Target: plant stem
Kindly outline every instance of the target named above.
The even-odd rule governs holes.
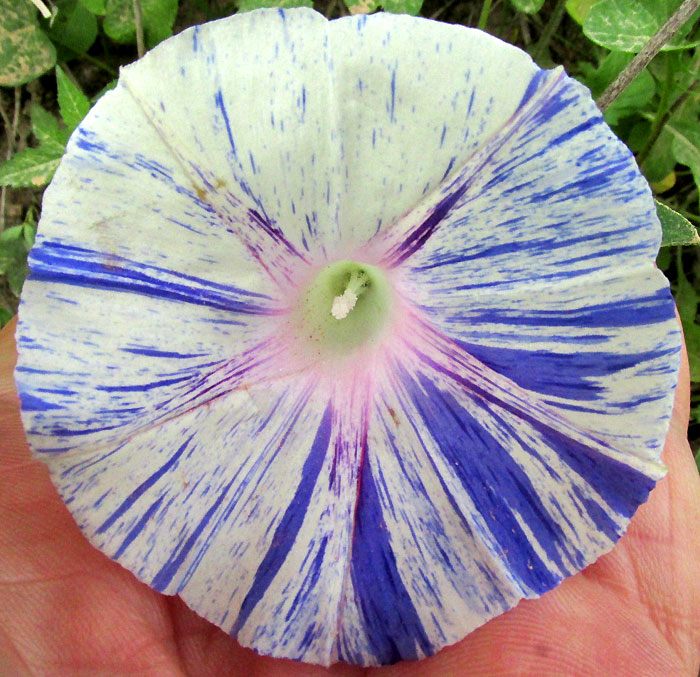
[[[566,0],[558,0],[541,35],[531,54],[534,61],[537,61],[544,49],[548,46],[551,39],[558,28],[564,16],[566,5]]]
[[[650,62],[687,20],[700,6],[700,0],[685,0],[678,9],[646,44],[643,48],[601,95],[596,102],[601,111],[605,110],[622,92]]]
[[[89,54],[84,52],[76,53],[80,58],[93,64],[115,78],[118,77],[118,71],[114,68],[105,63],[99,59]]]
[[[700,222],[700,214],[693,213],[681,208],[672,208],[686,218],[690,220],[694,220]]]
[[[492,0],[484,0],[478,22],[478,28],[481,30],[485,30],[489,16],[492,4]]]
[[[688,88],[684,93],[679,96],[663,115],[657,123],[658,114],[652,125],[649,138],[643,149],[638,153],[638,164],[641,165],[647,157],[649,153],[658,139],[668,121],[683,104],[691,94],[694,89],[700,84],[700,78],[697,78]],[[660,105],[659,112],[662,110]]]
[[[132,0],[133,4],[134,19],[136,32],[137,52],[140,59],[145,53],[144,32],[140,0]]]
[[[674,61],[671,55],[667,54],[665,57],[665,77],[656,114],[651,126],[649,136],[646,143],[637,156],[638,164],[641,165],[646,158],[651,148],[661,132],[665,115],[668,111],[670,98],[674,83],[675,66]]]

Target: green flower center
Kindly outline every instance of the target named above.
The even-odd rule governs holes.
[[[369,345],[377,339],[388,319],[391,306],[391,288],[383,273],[377,267],[352,261],[339,261],[323,268],[303,293],[299,308],[302,330],[315,349],[334,354],[347,354],[360,347]]]

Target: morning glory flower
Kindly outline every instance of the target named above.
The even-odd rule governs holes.
[[[98,103],[72,137],[46,198],[20,314],[17,379],[29,441],[89,541],[158,591],[180,595],[191,608],[259,652],[327,665],[340,660],[369,666],[430,655],[526,598],[537,597],[611,549],[665,470],[659,459],[673,400],[680,341],[667,281],[652,264],[661,239],[653,201],[630,153],[606,126],[586,89],[559,70],[541,71],[525,53],[480,31],[402,16],[348,17],[330,22],[310,9],[257,11],[188,29],[122,71],[119,84]]]

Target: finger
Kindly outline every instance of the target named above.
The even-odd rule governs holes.
[[[0,470],[29,460],[30,456],[19,414],[19,400],[13,378],[13,373],[16,362],[15,332],[17,321],[14,317],[0,332],[0,429],[2,433],[2,444],[0,448]]]
[[[690,383],[687,353],[683,345],[679,379],[670,426],[662,458],[669,470],[668,475],[659,482],[646,504],[642,505],[621,542],[621,546],[604,558],[594,573],[601,581],[613,585],[625,586],[640,603],[653,611],[652,617],[660,632],[665,635],[678,654],[684,656],[689,670],[696,673],[700,654],[700,590],[695,584],[696,564],[700,557],[700,532],[697,528],[700,518],[700,479],[687,437],[690,403]]]

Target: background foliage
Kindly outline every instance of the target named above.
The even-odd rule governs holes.
[[[26,257],[34,239],[43,189],[52,177],[70,135],[97,99],[116,82],[119,67],[132,61],[159,42],[190,25],[261,7],[313,6],[330,18],[379,10],[412,14],[481,28],[528,51],[542,68],[560,64],[599,96],[681,4],[681,0],[337,0],[61,0],[0,0],[0,113],[4,130],[0,142],[0,327],[15,314],[27,270]],[[696,453],[700,444],[700,326],[697,321],[700,298],[700,259],[694,227],[700,224],[700,10],[693,15],[604,113],[606,120],[631,149],[657,197],[659,214],[664,228],[664,244],[656,262],[671,281],[688,346],[693,384],[693,408],[690,437]]]

